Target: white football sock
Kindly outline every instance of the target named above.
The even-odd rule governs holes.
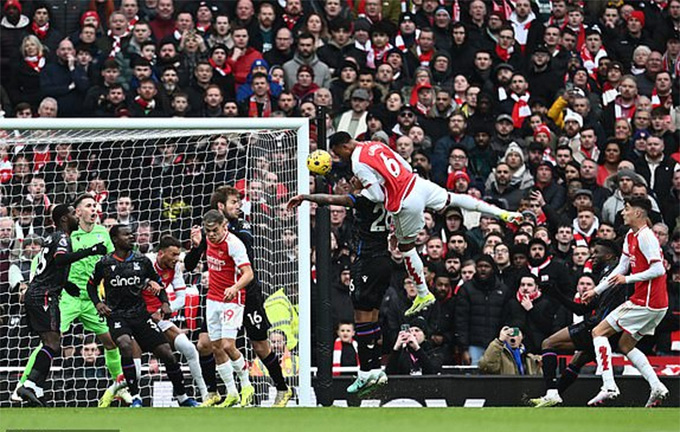
[[[251,384],[249,378],[249,372],[244,358],[242,354],[237,360],[232,360],[231,363],[234,370],[239,377],[242,388],[246,386],[250,386]]]
[[[634,347],[626,356],[640,372],[650,385],[653,388],[657,387],[661,385],[661,383],[649,361],[642,351]]]
[[[229,394],[238,394],[233,375],[233,368],[231,363],[232,362],[228,361],[224,363],[216,366],[216,370],[225,384]]]
[[[428,288],[425,281],[424,270],[423,263],[415,248],[410,249],[410,250],[403,252],[405,266],[408,274],[413,279],[416,286],[419,297],[425,297],[429,292]]]
[[[487,203],[472,196],[467,194],[463,194],[449,193],[450,201],[449,206],[459,207],[467,210],[476,211],[487,214],[499,217],[504,211],[498,207]]]
[[[192,377],[201,394],[204,398],[207,394],[207,387],[202,376],[198,352],[196,348],[187,337],[186,335],[182,333],[175,338],[174,343],[176,350],[180,352],[186,359],[189,366]]]
[[[603,388],[608,389],[616,389],[617,387],[614,380],[613,371],[613,367],[611,359],[612,350],[607,337],[600,336],[593,338],[594,349],[598,367],[596,373],[602,375],[603,384]]]
[[[138,382],[141,380],[142,372],[142,365],[141,358],[133,358],[134,366],[135,366],[136,378]]]

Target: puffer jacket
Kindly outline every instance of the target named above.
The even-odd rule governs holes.
[[[479,362],[480,372],[484,374],[505,375],[518,375],[520,374],[511,352],[503,342],[496,338],[489,345]],[[522,354],[522,361],[524,368],[524,375],[542,375],[541,362],[541,356],[532,354]]]
[[[509,302],[510,290],[494,275],[489,281],[482,281],[476,276],[471,280],[462,285],[457,295],[455,311],[455,329],[456,343],[463,349],[467,349],[470,345],[479,346],[486,346],[497,336],[506,315],[506,306]]]

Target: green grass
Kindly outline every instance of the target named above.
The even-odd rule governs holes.
[[[680,428],[680,410],[676,408],[643,409],[639,408],[558,408],[539,410],[528,408],[332,408],[246,409],[149,409],[132,410],[127,408],[113,409],[26,409],[0,409],[0,430],[13,429],[118,429],[122,432],[156,430],[172,432],[200,432],[216,430],[291,432],[315,431],[386,432],[414,431],[419,432],[452,431],[493,432],[501,431],[524,432],[538,431],[543,432],[678,432]]]

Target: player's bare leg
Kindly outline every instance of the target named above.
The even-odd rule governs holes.
[[[530,403],[536,407],[546,407],[558,405],[563,402],[558,390],[558,381],[556,376],[557,368],[557,351],[564,350],[572,350],[575,348],[570,336],[568,328],[565,327],[550,336],[542,342],[542,360],[543,364],[542,368],[546,389],[546,394],[542,397],[530,400]]]
[[[227,395],[224,401],[218,406],[221,407],[230,407],[240,403],[240,397],[237,390],[233,374],[234,370],[228,351],[236,347],[232,339],[223,338],[212,342],[213,352],[215,358],[216,370],[225,384],[227,391]]]
[[[61,335],[57,332],[48,331],[39,334],[43,346],[38,353],[31,371],[23,385],[17,389],[18,396],[24,401],[28,402],[32,405],[41,407],[45,406],[43,399],[43,388],[51,367],[53,358],[60,353],[60,345]]]
[[[650,395],[645,407],[651,407],[658,406],[668,395],[668,389],[659,379],[644,353],[635,347],[638,341],[628,333],[624,332],[619,341],[619,349],[633,364],[647,381],[650,386]]]
[[[181,353],[185,358],[189,366],[192,377],[201,395],[201,400],[204,401],[209,398],[206,384],[203,378],[199,358],[199,354],[197,349],[191,341],[187,337],[185,333],[180,330],[177,326],[173,325],[163,332],[173,348]]]
[[[364,311],[355,309],[354,313],[356,325],[355,329],[358,346],[358,353],[360,362],[360,370],[356,380],[347,388],[347,392],[351,394],[357,394],[362,397],[368,395],[378,388],[386,384],[388,379],[381,367],[381,356],[380,352],[381,348],[378,343],[381,337],[381,330],[379,324],[379,310]]]
[[[216,364],[215,357],[213,353],[213,347],[207,332],[200,332],[198,340],[197,348],[200,358],[200,364],[202,376],[206,384],[207,390],[208,392],[207,397],[202,400],[202,406],[205,407],[216,405],[221,401],[221,397],[217,391],[216,368],[215,370]]]
[[[617,332],[607,321],[602,321],[591,332],[593,338],[593,342],[597,364],[597,373],[602,375],[603,385],[599,393],[592,399],[588,403],[589,406],[594,406],[602,404],[609,400],[616,399],[620,393],[613,376],[613,368],[611,360],[612,352],[611,346],[608,338]]]
[[[285,407],[293,395],[292,389],[290,389],[286,383],[281,369],[279,357],[273,351],[268,339],[260,341],[252,340],[251,343],[256,354],[261,360],[264,365],[267,369],[277,389],[277,393],[272,407]]]
[[[194,399],[187,396],[184,384],[184,378],[179,364],[175,358],[169,343],[165,343],[158,346],[153,350],[154,355],[162,361],[165,366],[167,374],[173,385],[173,394],[174,396],[182,407],[197,407],[200,405]]]

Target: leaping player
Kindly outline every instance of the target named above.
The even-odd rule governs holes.
[[[661,248],[658,240],[648,225],[648,216],[651,211],[651,202],[645,198],[633,198],[626,200],[622,213],[624,223],[631,228],[626,235],[623,248],[623,253],[618,264],[609,277],[601,281],[595,288],[584,293],[583,300],[587,302],[597,295],[612,287],[623,284],[635,283],[634,293],[629,299],[614,310],[599,324],[592,330],[592,334],[598,369],[603,381],[603,385],[599,393],[588,402],[588,406],[594,406],[616,398],[620,393],[614,379],[611,358],[612,351],[608,338],[617,333],[624,331],[619,341],[619,348],[640,372],[650,385],[651,391],[646,407],[657,406],[668,394],[668,390],[660,381],[645,355],[635,346],[644,335],[653,335],[656,328],[665,315],[668,307],[668,296],[665,269],[663,265]]]
[[[400,250],[404,255],[404,261],[407,272],[415,281],[418,294],[411,307],[406,311],[405,315],[414,315],[435,303],[435,296],[429,292],[424,275],[423,264],[415,248],[416,235],[425,224],[424,211],[427,208],[440,212],[450,206],[491,214],[507,222],[518,223],[523,219],[520,213],[506,211],[468,195],[451,193],[438,185],[422,178],[413,173],[410,164],[384,144],[377,142],[358,142],[345,132],[337,132],[330,139],[330,145],[334,153],[343,160],[351,162],[352,170],[363,186],[362,195],[374,202],[384,202],[385,209],[393,215],[396,236]]]

